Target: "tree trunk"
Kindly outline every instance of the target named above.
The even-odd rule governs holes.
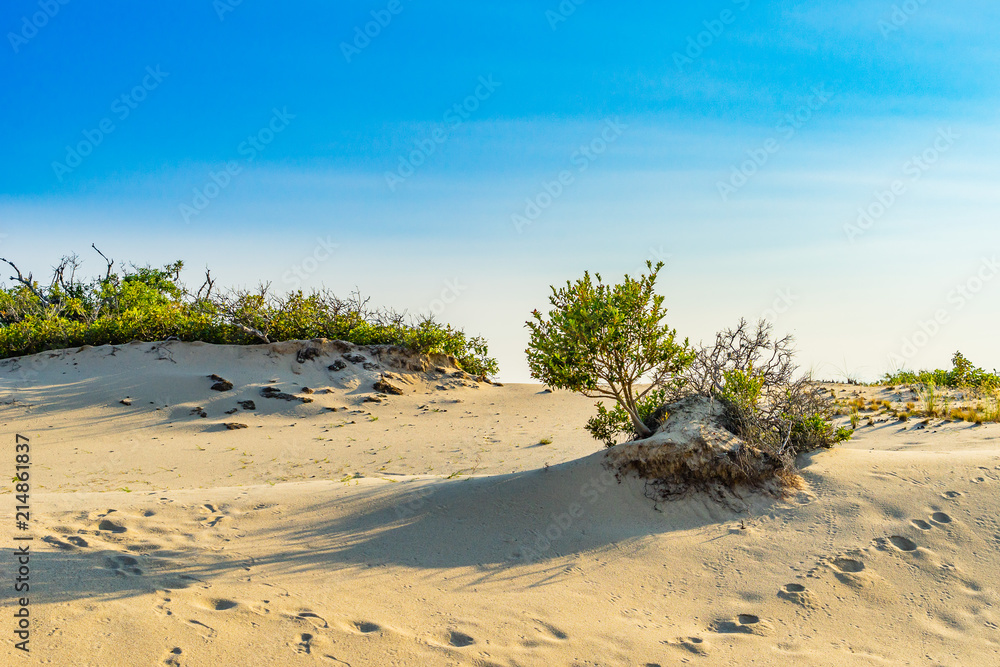
[[[653,433],[640,418],[634,406],[624,406],[632,421],[632,423],[637,435],[642,439],[650,437]]]

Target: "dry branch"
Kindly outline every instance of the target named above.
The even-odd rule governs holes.
[[[35,288],[31,273],[30,272],[26,278],[14,263],[7,259],[0,257],[0,260],[10,265],[18,275],[9,278],[18,282],[24,285],[46,306],[50,306],[51,302],[39,291]]]

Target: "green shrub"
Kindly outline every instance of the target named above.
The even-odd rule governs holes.
[[[822,414],[812,414],[793,421],[791,432],[791,443],[795,451],[809,451],[821,448],[828,448],[839,442],[849,440],[852,436],[852,430],[846,427],[835,428]]]
[[[959,351],[952,356],[952,370],[922,370],[918,371],[900,370],[893,373],[886,373],[880,381],[884,384],[921,384],[927,386],[934,386],[972,389],[987,393],[1000,389],[1000,377],[996,370],[989,372],[977,367]]]
[[[593,282],[588,271],[575,283],[567,282],[564,288],[553,288],[549,300],[552,307],[546,320],[537,309],[526,324],[531,335],[527,356],[532,377],[551,387],[569,389],[591,397],[615,399],[616,405],[610,412],[599,403],[598,414],[588,427],[597,438],[607,443],[614,432],[627,432],[629,428],[639,437],[648,437],[653,431],[644,422],[642,402],[652,400],[651,393],[668,386],[692,358],[687,340],[678,344],[675,331],[662,323],[667,310],[662,307],[664,298],[654,293],[656,277],[663,264],[646,263],[650,273],[634,279],[626,275],[622,284],[604,285],[599,274],[595,274],[597,282]],[[644,390],[636,386],[642,381],[650,383]]]
[[[838,413],[833,409],[835,394],[815,387],[808,376],[796,376],[797,368],[794,363],[793,339],[789,336],[774,338],[770,324],[763,320],[752,326],[745,320],[741,320],[737,327],[719,332],[713,344],[699,346],[693,363],[685,370],[683,394],[696,394],[717,399],[726,406],[727,427],[747,443],[783,459],[790,471],[795,454],[821,447],[829,447],[850,436],[851,429],[836,431],[831,422],[831,417]]]
[[[360,345],[384,344],[398,345],[420,353],[452,354],[465,372],[484,378],[497,373],[497,361],[489,356],[487,342],[482,337],[468,337],[463,331],[427,318],[413,322],[395,311],[371,309],[357,293],[343,300],[327,291],[272,293],[266,284],[253,291],[241,290],[213,291],[214,282],[206,271],[206,283],[192,295],[178,279],[184,263],[178,261],[160,269],[132,265],[115,274],[109,260],[106,276],[85,282],[75,279],[78,258],[70,255],[57,266],[49,286],[41,286],[29,276],[24,277],[14,264],[7,262],[17,273],[14,286],[0,288],[0,359],[83,345],[123,344],[133,340],[154,341],[172,337],[184,341],[239,345],[319,338],[338,339]]]
[[[723,372],[724,383],[718,394],[719,398],[734,405],[737,409],[748,412],[756,409],[761,398],[765,377],[754,377],[752,361],[747,369],[731,369]]]

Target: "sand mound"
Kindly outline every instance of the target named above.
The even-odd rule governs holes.
[[[769,453],[747,444],[724,426],[724,407],[718,402],[702,396],[692,396],[667,406],[668,419],[647,439],[620,444],[608,450],[607,459],[610,466],[620,475],[634,474],[642,479],[655,481],[666,494],[679,493],[691,488],[712,485],[734,486],[739,485],[762,485],[773,479],[776,472],[783,468],[782,461]]]

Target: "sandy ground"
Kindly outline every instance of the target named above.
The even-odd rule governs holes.
[[[67,351],[0,363],[0,442],[13,475],[15,432],[31,438],[31,526],[27,533],[15,530],[12,485],[0,493],[0,516],[5,542],[0,567],[5,664],[90,665],[421,665],[540,666],[717,664],[900,665],[1000,665],[1000,425],[888,420],[859,428],[853,441],[799,461],[808,488],[782,500],[748,495],[722,504],[700,495],[661,504],[647,498],[638,479],[619,483],[603,468],[601,447],[583,429],[592,400],[531,385],[492,386],[431,366],[426,372],[377,367],[374,357],[327,370],[341,355],[330,352],[298,362],[295,345],[241,348],[177,343],[141,344]],[[23,656],[13,648],[13,535],[31,534],[31,653]],[[371,386],[385,369],[404,394],[378,397]],[[211,373],[234,383],[231,391],[212,391]],[[262,397],[268,385],[295,399]]]

